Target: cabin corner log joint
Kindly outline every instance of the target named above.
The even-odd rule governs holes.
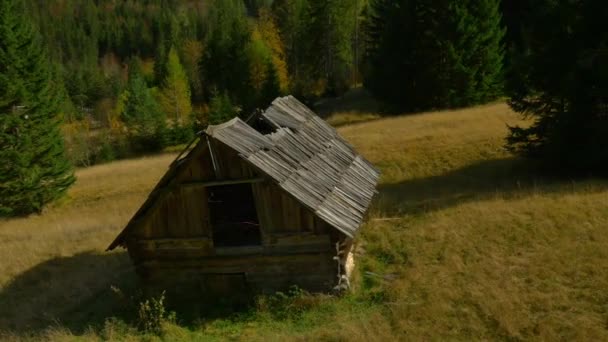
[[[312,291],[326,291],[338,286],[347,286],[352,256],[352,241],[359,229],[376,190],[379,171],[364,158],[329,125],[292,96],[276,99],[268,109],[248,123],[236,118],[220,125],[211,126],[201,133],[198,142],[177,158],[138,211],[107,250],[121,246],[127,249],[139,275],[151,283],[182,279],[199,279],[202,287],[211,292],[224,289],[235,283],[263,292],[281,290],[293,285]]]

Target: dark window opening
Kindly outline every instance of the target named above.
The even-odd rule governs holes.
[[[249,184],[240,184],[236,185],[216,186],[208,188],[209,194],[209,203],[210,217],[213,234],[214,247],[254,246],[261,245],[261,234],[256,210],[251,185]]]

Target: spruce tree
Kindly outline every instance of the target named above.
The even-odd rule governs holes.
[[[192,101],[196,103],[204,102],[203,94],[204,88],[200,78],[200,64],[204,48],[202,42],[197,40],[188,40],[180,47],[181,53],[180,55],[183,67],[190,84]]]
[[[502,17],[500,9],[501,1],[493,0],[471,0],[469,10],[472,17],[476,19],[477,23],[471,25],[471,31],[464,31],[463,40],[466,42],[468,38],[472,40],[472,43],[465,43],[464,46],[471,46],[471,50],[465,50],[468,52],[467,65],[473,75],[473,97],[463,102],[463,105],[481,103],[485,103],[496,99],[504,94],[504,38],[506,33],[506,29],[502,23]]]
[[[281,90],[280,79],[276,68],[273,62],[269,59],[266,63],[266,77],[262,88],[260,94],[259,107],[264,108],[271,104],[272,101],[281,95]]]
[[[41,211],[44,205],[62,196],[75,180],[71,166],[65,154],[63,139],[60,130],[61,116],[58,109],[61,101],[60,85],[56,83],[52,67],[46,55],[39,35],[29,20],[21,0],[0,0],[0,161],[0,216],[24,215]]]
[[[247,52],[247,47],[251,39],[251,35],[245,7],[241,0],[216,0],[211,2],[208,21],[208,33],[201,63],[201,79],[203,84],[212,91],[229,96],[234,104],[241,106],[246,113],[253,109],[255,97],[251,87],[249,67],[250,63]]]
[[[284,44],[279,33],[278,27],[276,23],[276,18],[268,8],[262,8],[259,12],[259,18],[256,24],[256,30],[260,33],[261,38],[270,50],[271,58],[280,84],[281,92],[287,92],[289,88],[290,74],[289,76]]]
[[[414,111],[441,108],[458,107],[487,102],[496,98],[502,93],[502,73],[503,53],[502,40],[505,32],[502,27],[498,0],[440,0],[431,2],[419,0],[375,0],[372,4],[371,14],[367,21],[367,61],[365,85],[375,96],[391,105],[395,111]]]
[[[513,76],[508,84],[508,92],[512,108],[526,117],[534,120],[532,125],[527,127],[512,127],[508,139],[508,146],[511,150],[540,160],[554,172],[608,174],[608,62],[608,27],[605,22],[608,15],[608,4],[603,0],[591,0],[572,2],[562,2],[543,0],[531,12],[524,28],[521,46],[515,50],[511,60]]]
[[[209,112],[208,123],[211,125],[215,125],[223,123],[233,118],[238,115],[239,109],[234,106],[230,98],[227,93],[214,93],[211,98],[209,104]]]
[[[410,0],[401,1],[383,0],[373,0],[365,23],[366,47],[364,85],[377,98],[387,103],[396,110],[412,111],[419,107],[431,106],[428,99],[432,87],[423,87],[431,79],[424,75],[426,70],[432,63],[417,63],[423,51],[418,37],[425,39],[430,43],[435,41],[423,36],[425,32],[419,27],[421,14],[416,12],[415,3]]]
[[[300,68],[306,72],[304,80],[304,94],[310,91],[311,95],[338,94],[343,93],[349,86],[350,77],[353,64],[353,36],[355,28],[357,6],[356,0],[331,0],[329,1],[309,1],[305,7],[300,29],[301,38],[294,43],[301,45],[304,52]]]
[[[126,91],[126,100],[121,117],[128,129],[130,139],[135,152],[144,152],[157,151],[161,149],[165,146],[166,130],[166,116],[156,101],[144,78],[139,71],[137,58],[131,63],[129,79]]]
[[[168,65],[168,56],[166,47],[164,39],[163,40],[164,35],[161,35],[161,39],[158,44],[156,48],[154,59],[154,81],[155,85],[162,85],[167,76],[168,70],[167,71]]]
[[[307,16],[308,0],[274,0],[272,6],[272,12],[276,20],[280,36],[285,48],[287,68],[291,77],[292,89],[302,88],[303,81],[308,75],[305,66],[307,50],[307,42],[304,38],[306,27],[311,19]]]

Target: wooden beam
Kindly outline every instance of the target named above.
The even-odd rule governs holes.
[[[195,181],[183,182],[179,185],[187,187],[207,187],[227,185],[231,185],[251,183],[257,183],[262,182],[266,179],[258,176],[257,178],[241,179],[226,180],[208,181]]]
[[[141,248],[148,250],[165,250],[169,249],[186,250],[190,249],[211,250],[213,247],[213,242],[211,238],[207,237],[201,237],[199,238],[179,238],[169,239],[165,238],[159,239],[141,239],[136,241],[137,245]]]

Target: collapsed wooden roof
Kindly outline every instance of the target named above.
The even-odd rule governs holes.
[[[352,146],[337,134],[336,130],[316,115],[308,108],[292,96],[277,98],[260,117],[273,128],[273,133],[263,134],[239,118],[233,119],[221,125],[209,126],[205,133],[212,138],[216,139],[238,152],[241,157],[274,181],[284,190],[315,213],[321,219],[350,237],[354,237],[376,192],[375,188],[380,174],[374,166],[356,152]],[[126,234],[154,205],[162,194],[168,191],[175,176],[191,157],[191,152],[182,158],[182,152],[142,206],[108,248],[111,250],[122,244]]]
[[[337,134],[336,130],[292,96],[277,98],[261,116],[276,130],[272,133],[264,135],[238,118],[217,126],[210,126],[205,133],[239,152],[240,156],[277,182],[279,186],[311,210],[319,217],[348,236],[353,237],[359,228],[369,205],[376,192],[375,188],[379,177],[379,171],[370,163],[356,152],[352,146]]]

